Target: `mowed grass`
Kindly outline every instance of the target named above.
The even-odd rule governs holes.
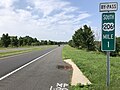
[[[29,46],[29,47],[27,46],[27,47],[20,47],[21,48],[21,50],[19,49],[18,50],[16,48],[0,48],[0,50],[6,50],[5,52],[0,52],[0,58],[2,58],[2,57],[7,57],[7,56],[17,55],[17,54],[22,54],[22,53],[32,52],[33,51],[43,50],[43,49],[51,48],[54,47],[54,45],[52,46],[52,45],[45,45],[45,46],[31,46],[31,47]],[[7,51],[7,50],[9,50]],[[10,49],[11,49],[11,50]],[[12,50],[13,49],[13,50]],[[15,49],[15,50],[14,49]],[[23,49],[23,50],[22,50]]]
[[[69,59],[69,58],[73,60],[81,70],[84,74],[92,83],[92,85],[88,86],[83,86],[79,85],[75,87],[76,86],[72,86],[71,85],[70,90],[107,90],[108,88],[106,86],[106,55],[103,54],[98,52],[88,52],[85,50],[80,50],[73,48],[69,46],[64,46],[63,51],[63,59]],[[110,60],[110,85],[109,90],[120,90],[120,57],[111,57]]]

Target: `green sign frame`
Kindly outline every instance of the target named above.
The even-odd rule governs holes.
[[[102,37],[101,50],[104,51],[115,51],[116,46],[115,48],[116,45],[115,44],[116,39],[115,41],[115,13],[102,13]]]

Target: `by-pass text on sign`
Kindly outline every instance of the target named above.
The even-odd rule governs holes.
[[[115,49],[115,13],[103,13],[102,16],[102,51],[114,51]]]
[[[108,2],[104,3],[100,3],[99,9],[100,7],[100,12],[111,11],[117,11],[118,7],[118,3],[116,2]]]

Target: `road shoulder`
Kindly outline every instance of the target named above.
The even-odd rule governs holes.
[[[87,85],[91,84],[91,83],[85,75],[84,77],[84,74],[82,72],[77,66],[71,59],[68,59],[64,60],[64,61],[72,66],[73,70],[72,76],[71,85],[75,85],[75,86],[79,84],[83,85]]]

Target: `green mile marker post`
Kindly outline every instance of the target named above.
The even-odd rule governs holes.
[[[101,47],[102,51],[106,51],[107,53],[107,72],[106,75],[107,73],[106,84],[108,88],[110,85],[110,51],[115,51],[115,13],[103,13],[102,16],[102,49]]]
[[[106,51],[107,53],[107,64],[106,62],[107,66],[107,74],[106,72],[107,76],[106,81],[106,86],[109,87],[110,85],[110,51],[115,51],[116,46],[115,43],[115,12],[114,14],[113,11],[117,11],[118,9],[118,3],[116,2],[106,2],[104,3],[100,3],[99,8],[100,12],[108,12],[106,13],[102,13],[102,34],[101,49],[102,51]],[[112,12],[110,12],[111,10]]]

